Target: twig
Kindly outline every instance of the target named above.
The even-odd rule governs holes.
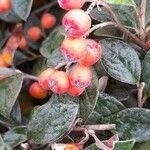
[[[56,2],[58,1],[54,0],[48,4],[45,5],[37,9],[31,13],[31,15],[35,15],[47,9],[52,7],[58,3]]]
[[[138,103],[138,107],[142,107],[143,105],[143,92],[145,85],[145,83],[143,82],[139,84],[138,87],[138,97],[137,101]]]
[[[65,66],[70,62],[66,61],[64,62],[62,62],[58,64],[55,68],[55,69],[59,69]]]
[[[96,5],[97,4],[97,0],[96,0],[92,1],[92,2],[86,11],[87,14],[89,14],[93,9]]]
[[[103,27],[111,25],[115,25],[115,23],[110,21],[111,22],[105,22],[95,25],[86,33],[85,33],[84,37],[90,36],[88,35],[93,32],[95,30],[99,28],[103,28]]]
[[[103,125],[87,125],[77,126],[73,128],[73,131],[82,131],[86,129],[89,130],[101,130],[99,131],[106,130],[115,130],[116,129],[116,125],[114,124],[105,124]]]
[[[107,10],[109,14],[112,18],[112,20],[116,23],[116,27],[118,27],[124,34],[125,32],[127,36],[128,35],[133,41],[135,43],[142,48],[146,50],[148,49],[148,47],[142,40],[137,37],[126,28],[124,26],[118,19],[117,17],[110,6],[109,6],[105,0],[101,0],[99,4],[100,5],[101,5]]]
[[[145,18],[146,6],[147,0],[141,0],[141,4],[139,9],[136,11],[137,15],[137,19],[139,27],[139,35],[142,40],[144,40],[146,35],[145,32]]]
[[[33,80],[38,81],[38,77],[24,73],[24,79],[29,79]]]

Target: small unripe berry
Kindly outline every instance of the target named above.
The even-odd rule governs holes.
[[[19,48],[22,49],[26,49],[27,47],[27,42],[24,36],[23,35],[19,44]]]
[[[27,34],[28,32],[28,37],[33,41],[37,41],[42,37],[42,33],[41,29],[37,26],[32,26],[34,27],[29,28]]]
[[[89,39],[87,39],[86,42],[86,48],[87,52],[86,56],[82,59],[80,63],[85,66],[89,66],[93,65],[97,62],[99,62],[97,61],[101,58],[102,52],[102,48],[101,50],[100,44],[93,40]]]
[[[68,36],[75,37],[81,37],[90,29],[91,25],[91,19],[89,15],[87,13],[80,9],[75,9],[71,10],[65,14],[65,16],[63,18],[62,23],[65,28],[66,32],[67,32]]]
[[[56,23],[56,19],[55,16],[49,13],[44,13],[41,18],[41,24],[44,29],[48,29],[52,28],[55,24]]]
[[[35,98],[38,99],[44,99],[48,94],[48,92],[40,86],[38,82],[35,82],[30,86],[29,91],[30,95]]]
[[[9,11],[11,9],[12,5],[11,4],[11,0],[0,0],[0,13],[5,13]]]
[[[68,91],[67,91],[69,95],[74,96],[78,96],[82,94],[84,92],[85,88],[81,88],[70,85]]]
[[[87,52],[85,45],[85,39],[81,38],[68,38],[64,39],[64,40],[61,45],[61,48],[60,49],[64,57],[67,61],[77,62],[81,60],[84,56],[85,58],[85,56]]]
[[[49,78],[49,83],[48,81],[50,89],[55,93],[60,94],[62,94],[68,91],[69,85],[69,81],[67,73],[62,71],[55,71]]]
[[[79,9],[84,5],[85,1],[86,0],[58,0],[59,6],[64,9],[67,10],[75,9]]]
[[[46,90],[50,90],[48,81],[50,76],[55,72],[55,69],[53,68],[49,68],[47,69],[40,74],[39,77],[39,83],[42,88]]]
[[[78,65],[74,67],[69,74],[69,78],[70,82],[71,85],[76,87],[83,88],[88,87],[91,83],[92,77],[92,73],[90,68],[88,67],[86,67],[82,65]]]
[[[0,68],[5,67],[7,67],[7,65],[4,60],[2,54],[0,54]]]

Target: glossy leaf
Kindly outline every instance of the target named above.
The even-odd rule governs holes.
[[[78,103],[78,98],[74,98],[67,95],[53,95],[48,103],[44,104],[44,105],[39,107],[35,110],[33,115],[29,123],[28,128],[28,139],[29,139],[35,143],[39,144],[43,144],[50,143],[54,142],[61,138],[69,132],[73,125],[77,115],[79,106]]]
[[[100,41],[103,50],[102,63],[106,71],[110,76],[119,81],[126,83],[135,85],[139,83],[141,75],[141,64],[138,56],[134,49],[129,45],[128,44],[123,42],[116,39],[105,39]]]
[[[23,80],[23,77],[21,73],[16,73],[16,74],[8,78],[6,78],[2,80],[0,80],[0,114],[4,116],[4,117],[9,119],[12,108],[14,105],[16,101],[18,95],[21,89]]]

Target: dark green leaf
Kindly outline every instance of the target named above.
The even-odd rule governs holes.
[[[54,50],[59,49],[60,45],[64,39],[65,38],[65,34],[64,30],[62,26],[59,26],[57,27],[51,32],[49,36],[43,43],[40,49],[41,54],[45,57],[48,58],[49,58]]]
[[[4,142],[0,134],[0,150],[4,150]]]
[[[66,135],[72,127],[76,118],[76,114],[77,116],[79,106],[77,100],[78,102],[78,98],[74,98],[70,96],[66,95],[53,95],[48,103],[44,104],[44,105],[37,108],[34,113],[29,123],[28,128],[28,138],[35,143],[40,144],[44,144],[54,142]]]
[[[116,124],[116,131],[113,131],[118,134],[120,138],[125,139],[130,139],[132,138],[139,142],[146,141],[150,140],[150,110],[146,109],[138,108],[130,108],[121,111],[115,114],[113,114],[105,118],[104,117],[102,123],[112,123]]]
[[[150,96],[150,51],[148,51],[144,59],[143,64],[143,68],[142,81],[145,82],[145,94],[146,92],[147,96]]]
[[[30,13],[33,1],[34,0],[12,0],[12,6],[14,11],[21,19],[26,20]]]
[[[127,5],[135,6],[134,0],[107,0],[108,3],[114,4]]]
[[[133,150],[149,150],[150,146],[150,141],[147,142],[134,144],[136,145],[133,147]]]
[[[9,119],[12,108],[14,105],[18,95],[21,89],[23,80],[23,77],[21,73],[16,73],[16,74],[8,78],[1,80],[0,81],[0,114]]]
[[[113,114],[125,109],[124,105],[117,100],[117,99],[104,93],[100,93],[98,98],[97,103],[87,122],[91,124],[93,124],[100,123],[102,118],[109,116],[112,114]]]
[[[102,63],[107,73],[114,78],[119,81],[126,83],[135,85],[139,83],[141,75],[141,64],[139,58],[137,54],[131,46],[123,42],[116,39],[105,39],[100,41],[103,50]]]
[[[27,140],[27,135],[26,137],[27,133],[27,127],[25,126],[20,126],[13,128],[5,133],[3,136],[3,138],[6,144],[7,144],[11,147],[14,147],[22,143]]]

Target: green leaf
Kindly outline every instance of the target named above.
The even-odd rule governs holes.
[[[135,9],[134,8],[130,6],[118,5],[111,5],[111,6],[119,21],[128,28],[131,28],[136,29],[137,27],[136,16]],[[111,21],[111,17],[110,16],[106,10],[102,8],[101,12],[100,10],[99,12],[97,8],[96,8],[92,10],[90,14],[92,18],[98,21],[103,22],[107,21]]]
[[[4,150],[4,142],[0,134],[0,150]]]
[[[98,98],[97,103],[89,118],[88,119],[87,123],[94,124],[100,123],[102,118],[109,116],[112,114],[113,114],[125,109],[124,105],[115,98],[104,93],[99,93],[99,97]]]
[[[37,108],[34,113],[29,123],[28,128],[28,139],[29,139],[35,143],[39,144],[43,144],[50,143],[54,142],[58,140],[68,133],[72,127],[76,118],[78,112],[79,106],[78,102],[78,98],[74,98],[70,96],[66,95],[53,95],[48,103],[44,104],[44,105]]]
[[[150,146],[150,141],[146,142],[134,144],[136,145],[133,147],[133,150],[149,150]]]
[[[116,131],[113,131],[118,134],[120,138],[125,139],[129,139],[133,138],[134,139],[138,142],[146,141],[150,140],[150,110],[141,108],[130,108],[123,110],[117,113],[111,115],[105,118],[103,118],[102,122],[105,123],[112,123],[116,124]]]
[[[2,13],[0,13],[0,19],[6,21],[6,22],[15,23],[19,22],[21,19],[15,14],[13,10],[10,10],[10,11],[4,14]]]
[[[133,145],[134,147],[135,140],[127,140],[125,141],[121,141],[113,142],[114,147],[113,150],[132,150]],[[99,150],[99,148],[95,145],[97,144],[93,144],[91,145],[84,150]]]
[[[142,81],[145,82],[145,94],[146,92],[147,96],[150,96],[150,50],[149,50],[146,55],[143,62],[143,68]]]
[[[0,80],[0,114],[4,116],[5,118],[9,119],[12,108],[14,105],[16,101],[18,95],[21,89],[23,80],[23,75],[20,73],[16,73],[16,74],[8,78],[6,78],[2,80]]]
[[[135,6],[134,0],[107,0],[108,3],[113,4],[127,5]]]
[[[110,76],[119,81],[126,83],[135,85],[139,83],[141,75],[141,64],[138,56],[134,49],[129,45],[128,44],[123,42],[116,39],[105,39],[100,41],[103,50],[102,63],[106,71]]]
[[[47,66],[49,67],[56,66],[60,63],[65,61],[65,60],[62,54],[59,49],[55,49],[57,50],[54,50],[48,58],[47,61]]]
[[[42,44],[40,50],[41,53],[44,57],[49,58],[54,50],[59,49],[60,46],[65,37],[65,32],[63,27],[61,26],[56,27],[52,32],[51,32],[49,36]]]
[[[0,68],[0,76],[9,77],[10,77],[16,74],[16,71],[12,70],[14,69],[6,68]],[[19,71],[18,70],[18,72],[19,72]]]
[[[25,126],[18,126],[14,128],[13,128],[6,132],[3,136],[3,138],[6,144],[7,144],[11,147],[14,147],[26,141],[27,139],[27,127]]]
[[[12,0],[12,6],[14,11],[21,19],[26,20],[30,13],[32,6],[33,0]]]

